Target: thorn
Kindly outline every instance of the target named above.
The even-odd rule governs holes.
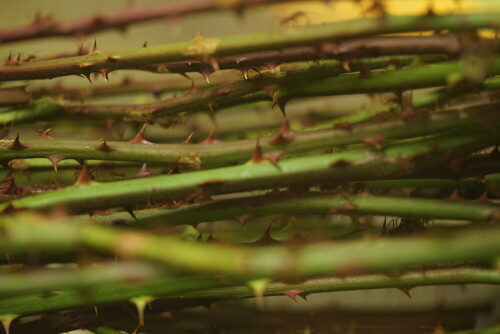
[[[268,139],[268,144],[273,145],[285,143],[286,143],[296,140],[294,139],[296,138],[291,135],[293,132],[290,128],[289,122],[286,116],[285,117],[285,121],[280,130],[278,130],[274,136],[269,140]]]
[[[194,132],[191,132],[188,136],[184,141],[183,144],[188,144],[190,143],[192,138],[194,134]]]
[[[285,109],[286,105],[290,100],[291,99],[287,97],[284,97],[276,99],[272,107],[273,109],[275,105],[278,105],[279,108],[284,117],[286,118],[286,113]]]
[[[245,215],[240,215],[242,216],[235,216],[235,219],[239,222],[241,226],[244,226],[246,221],[247,220],[249,216]]]
[[[39,137],[37,138],[46,140],[49,139],[55,139],[56,137],[50,135],[51,128],[49,128],[45,130],[37,129],[39,130],[35,130],[39,133]]]
[[[96,55],[101,53],[102,52],[97,49],[97,45],[96,38],[94,39],[94,43],[92,49],[92,51],[88,54],[91,55]]]
[[[149,124],[145,123],[143,125],[134,138],[128,141],[129,143],[142,144],[146,144],[153,145],[154,143],[145,139],[144,136],[145,131],[148,125]]]
[[[117,150],[116,147],[107,145],[107,144],[106,140],[103,140],[103,143],[101,145],[95,146],[95,149],[106,152],[109,152]]]
[[[257,279],[247,282],[248,287],[249,286],[253,293],[256,299],[256,305],[259,310],[263,310],[264,308],[264,293],[266,288],[269,284],[270,283],[270,279],[264,278],[260,279]]]
[[[92,86],[93,86],[92,79],[91,81],[90,73],[86,73],[88,74],[83,74],[87,79]]]
[[[146,41],[145,40],[141,47],[142,48],[146,48],[148,46],[148,42]]]
[[[131,299],[131,304],[132,302],[135,306],[138,313],[139,328],[144,326],[144,314],[145,306],[153,300],[153,297],[149,296],[140,296],[142,297],[138,297]]]
[[[80,173],[78,178],[74,184],[74,186],[77,186],[88,185],[92,183],[91,177],[90,179],[89,175],[87,165],[85,162],[82,166]]]
[[[98,72],[100,72],[105,81],[109,81],[109,77],[108,76],[110,71],[106,69],[102,69]]]
[[[248,80],[248,68],[241,68],[238,70],[240,70],[242,74],[244,79],[247,80]]]
[[[215,71],[219,71],[220,69],[220,67],[217,59],[213,57],[209,59],[209,63],[213,69]]]
[[[214,128],[212,127],[207,138],[200,144],[216,144],[222,142],[218,140],[214,137]]]
[[[209,75],[213,73],[213,70],[209,69],[204,69],[206,70],[203,70],[199,72],[202,76],[208,85],[209,83],[210,85]]]
[[[414,287],[398,287],[397,289],[404,293],[407,297],[411,299],[412,297],[410,293],[410,290]]]
[[[380,135],[379,136],[375,136],[366,138],[362,141],[365,141],[363,142],[373,147],[378,150],[382,150],[383,149],[385,137]]]
[[[97,305],[94,305],[93,307],[96,317],[99,317],[98,310],[98,309]]]
[[[137,218],[133,210],[134,209],[128,208],[124,208],[125,211],[136,221],[137,221]]]
[[[278,86],[277,85],[273,85],[269,86],[266,86],[261,89],[271,97],[274,104],[277,104],[277,99],[275,95],[275,93],[278,88]]]
[[[147,167],[147,163],[143,163],[143,164],[139,172],[134,175],[134,178],[141,178],[146,177],[153,176],[153,174]]]
[[[5,333],[8,334],[10,333],[10,328],[12,321],[16,319],[18,316],[19,315],[11,314],[5,314],[0,316],[0,320],[2,323]]]
[[[294,289],[289,290],[285,291],[284,291],[281,293],[287,296],[292,299],[296,304],[297,302],[297,301],[296,297],[305,291],[302,290]]]
[[[26,144],[22,144],[19,139],[19,133],[18,133],[15,139],[7,148],[7,149],[12,150],[23,150],[29,148],[30,146]]]
[[[48,159],[52,164],[55,172],[58,172],[58,166],[57,168],[58,162],[59,162],[64,159],[64,157],[59,155],[51,155],[47,157]]]
[[[256,242],[257,243],[263,243],[265,244],[276,243],[276,240],[272,238],[271,233],[271,228],[274,223],[275,222],[271,222],[262,235]]]

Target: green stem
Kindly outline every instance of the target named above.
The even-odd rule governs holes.
[[[130,222],[132,227],[145,227],[168,225],[190,224],[227,219],[234,219],[238,217],[246,218],[252,216],[283,214],[332,214],[337,209],[339,213],[383,215],[406,216],[426,218],[467,220],[478,221],[500,220],[500,206],[492,204],[453,200],[410,198],[366,195],[336,195],[325,193],[300,193],[298,194],[282,192],[258,196],[245,197],[194,204],[172,209],[150,210],[139,211],[135,213],[139,222],[135,223],[130,218],[126,219]],[[107,224],[125,215],[118,214],[107,216],[93,216],[92,220]]]
[[[383,18],[360,19],[320,25],[315,25],[303,27],[291,33],[287,32],[268,32],[218,38],[197,38],[192,41],[112,52],[96,52],[83,56],[40,61],[34,61],[15,66],[6,66],[0,67],[0,81],[14,80],[46,79],[69,75],[88,75],[93,72],[138,68],[144,65],[190,59],[205,59],[258,51],[315,44],[319,45],[334,40],[344,40],[375,35],[428,30],[457,30],[461,31],[492,27],[497,28],[499,16],[495,12],[484,14],[469,14],[434,16],[387,16]]]
[[[269,278],[311,276],[333,274],[347,275],[394,271],[409,267],[447,262],[494,261],[500,255],[500,230],[464,231],[445,237],[373,239],[368,242],[364,240],[344,242],[307,244],[303,246],[241,247],[236,246],[182,242],[177,238],[130,231],[90,224],[76,225],[64,220],[43,220],[40,216],[36,219],[31,215],[19,215],[14,218],[3,219],[0,223],[5,236],[0,239],[0,249],[15,251],[27,248],[60,252],[87,247],[92,250],[130,258],[138,258],[162,263],[170,267],[204,273],[225,274],[248,278],[264,277]]]
[[[20,208],[26,209],[47,210],[56,206],[62,206],[71,211],[78,212],[117,207],[127,207],[149,203],[162,203],[169,200],[185,198],[187,196],[198,196],[277,188],[291,185],[345,182],[360,180],[395,178],[435,170],[446,173],[450,160],[496,144],[499,139],[497,133],[488,131],[481,127],[477,129],[406,142],[389,146],[382,151],[363,149],[316,156],[307,156],[280,161],[278,167],[266,161],[249,163],[244,165],[177,174],[105,183],[95,183],[88,185],[71,187],[15,200],[0,206],[0,210],[10,206],[15,209]],[[199,156],[188,156],[184,159],[198,160]],[[448,160],[443,159],[444,154]]]
[[[2,274],[0,278],[0,298],[30,293],[42,293],[55,289],[59,290],[74,289],[86,289],[101,285],[148,281],[165,273],[159,268],[141,263],[112,263],[99,265],[80,269],[60,270],[62,269],[47,269],[35,271],[23,271],[19,273]]]
[[[0,313],[13,313],[23,315],[67,309],[89,305],[97,305],[129,300],[131,298],[145,295],[172,299],[179,298],[199,299],[203,298],[214,299],[229,299],[253,297],[255,293],[247,286],[232,286],[220,287],[221,283],[215,284],[213,279],[196,277],[191,278],[186,277],[181,279],[177,278],[176,282],[186,280],[187,285],[191,284],[190,290],[179,289],[169,289],[167,285],[172,283],[172,279],[161,279],[145,283],[128,284],[120,283],[113,285],[94,286],[83,294],[72,291],[62,291],[50,296],[31,295],[0,299]],[[464,268],[429,270],[422,272],[409,272],[397,277],[391,277],[384,275],[374,275],[340,278],[331,277],[310,279],[296,284],[289,284],[278,282],[270,283],[263,292],[265,296],[282,295],[289,290],[297,290],[303,297],[313,293],[365,289],[398,288],[411,288],[419,286],[450,284],[500,284],[500,274],[495,270]],[[203,289],[203,285],[207,286],[214,285],[213,288]],[[208,280],[204,285],[202,280]],[[194,282],[200,283],[197,287]]]
[[[23,150],[15,150],[9,149],[11,142],[6,141],[0,144],[0,160],[7,161],[14,159],[25,159],[58,156],[62,159],[122,161],[145,163],[177,164],[185,168],[193,168],[221,166],[225,166],[244,161],[249,159],[255,149],[255,140],[244,140],[207,145],[203,144],[156,144],[152,145],[121,142],[106,142],[113,150],[101,150],[97,149],[101,143],[96,141],[50,140],[23,140],[29,147]],[[277,143],[273,141],[274,136],[261,138],[259,142],[263,153],[279,151],[288,154],[308,152],[333,147],[339,147],[362,142],[371,138],[382,136],[384,141],[422,136],[467,126],[488,119],[496,117],[495,108],[499,103],[472,106],[466,109],[444,111],[430,115],[426,118],[407,121],[401,119],[357,126],[353,127],[351,131],[330,129],[306,132],[288,132],[283,134],[283,138],[288,138],[289,142]]]

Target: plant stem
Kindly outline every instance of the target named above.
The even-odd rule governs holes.
[[[2,274],[0,281],[0,299],[2,298],[31,293],[42,293],[57,288],[57,290],[76,289],[84,289],[91,288],[95,286],[133,282],[142,282],[151,280],[165,274],[162,269],[143,263],[110,263],[79,269],[62,270],[60,269],[49,269],[34,271],[24,271],[17,273]]]
[[[319,45],[335,40],[345,40],[381,34],[385,34],[429,30],[474,30],[480,28],[487,28],[498,24],[499,15],[494,13],[489,14],[470,14],[434,16],[387,16],[383,18],[363,19],[303,27],[291,33],[279,32],[269,33],[269,32],[218,38],[197,38],[192,41],[113,52],[94,52],[85,56],[28,62],[20,65],[0,67],[0,81],[13,80],[48,79],[61,76],[72,75],[88,75],[93,72],[140,68],[145,65],[190,59],[205,59],[252,52],[310,45]]]
[[[290,2],[295,0],[234,0],[228,1],[206,0],[183,0],[169,3],[146,5],[134,4],[118,11],[100,14],[79,19],[72,19],[56,22],[51,19],[37,16],[33,22],[25,26],[11,28],[0,31],[0,44],[12,43],[12,42],[51,37],[56,37],[71,36],[80,37],[102,31],[113,29],[117,29],[124,32],[130,25],[141,22],[164,19],[177,19],[182,16],[206,12],[224,10],[231,10],[242,11],[248,7],[267,5],[284,2]]]
[[[255,149],[255,140],[244,140],[212,144],[156,144],[152,145],[121,142],[110,142],[106,143],[114,150],[98,150],[99,142],[63,140],[38,140],[23,141],[29,148],[22,150],[11,150],[7,141],[0,146],[1,160],[5,162],[12,159],[38,158],[54,156],[58,156],[62,159],[122,161],[130,161],[144,163],[178,164],[185,168],[197,168],[204,167],[225,166],[244,161],[249,159]],[[407,121],[399,119],[376,123],[356,126],[349,131],[332,129],[304,132],[289,132],[283,134],[284,142],[280,144],[273,141],[274,136],[261,138],[260,145],[262,152],[281,151],[288,154],[308,152],[333,147],[339,147],[362,142],[367,139],[383,135],[385,141],[393,139],[408,138],[434,134],[451,129],[468,126],[475,122],[480,122],[485,119],[493,119],[497,114],[494,109],[500,102],[473,106],[466,109],[444,111],[430,115],[426,118]],[[185,157],[198,157],[192,160]]]
[[[230,286],[205,289],[195,286],[195,282],[202,284],[200,277],[184,278],[193,285],[190,290],[177,292],[169,289],[165,292],[165,287],[171,284],[172,279],[164,279],[143,283],[129,284],[119,283],[113,286],[96,286],[88,290],[88,296],[72,291],[61,291],[57,294],[47,297],[43,297],[36,294],[11,298],[0,299],[0,313],[11,312],[22,315],[53,311],[98,304],[125,301],[131,298],[146,295],[171,299],[180,298],[200,299],[205,298],[221,299],[226,298],[232,299],[254,297],[253,292],[246,286]],[[423,273],[415,272],[409,272],[397,277],[391,277],[384,275],[373,275],[339,278],[331,277],[310,279],[297,284],[289,284],[278,282],[270,283],[264,291],[264,296],[281,295],[290,290],[302,291],[299,295],[306,296],[313,293],[362,289],[397,288],[411,288],[419,286],[447,284],[500,284],[500,274],[495,270],[466,268],[451,268],[439,270],[427,270]],[[205,285],[215,285],[213,280],[209,279]],[[185,280],[178,277],[176,282]]]
[[[282,278],[337,274],[348,275],[387,272],[403,269],[412,266],[419,266],[447,262],[494,261],[500,253],[500,231],[496,229],[479,231],[464,231],[445,237],[375,239],[368,242],[364,240],[344,242],[307,244],[303,246],[248,247],[184,242],[175,237],[159,236],[152,234],[88,224],[76,225],[64,220],[54,221],[28,215],[19,215],[15,218],[4,219],[0,223],[7,236],[0,239],[0,249],[13,251],[22,250],[28,247],[32,249],[58,251],[76,250],[86,247],[92,250],[130,258],[138,258],[162,263],[170,267],[203,273],[226,274],[247,279],[252,278]]]
[[[63,206],[70,211],[77,212],[117,207],[126,207],[149,203],[161,203],[165,201],[193,196],[197,197],[208,195],[263,189],[269,189],[302,184],[310,185],[319,183],[348,182],[357,180],[395,178],[405,175],[414,175],[424,171],[435,170],[442,172],[447,170],[447,160],[443,159],[443,154],[452,159],[498,143],[498,134],[479,128],[478,130],[462,131],[458,134],[449,134],[388,146],[383,152],[375,150],[356,150],[324,155],[302,157],[285,160],[279,163],[279,167],[267,162],[220,168],[208,170],[106,183],[99,183],[78,187],[71,187],[20,199],[0,205],[0,210],[7,207],[42,210],[47,210],[55,206]],[[184,156],[182,161],[196,163],[200,155]]]
[[[413,198],[365,195],[337,195],[326,193],[294,193],[280,192],[257,196],[240,197],[188,205],[178,208],[137,211],[135,215],[139,221],[135,222],[129,217],[124,219],[129,221],[132,227],[149,228],[153,226],[190,224],[242,217],[283,214],[333,214],[337,209],[339,213],[405,216],[441,219],[450,219],[480,221],[500,220],[500,206],[467,201]],[[114,218],[113,215],[92,216],[92,220],[105,224],[109,224],[114,220],[126,216],[118,213]]]

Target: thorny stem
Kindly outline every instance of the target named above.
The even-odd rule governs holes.
[[[73,75],[88,75],[93,72],[140,68],[145,65],[184,60],[188,58],[205,60],[209,58],[213,58],[252,52],[310,45],[320,45],[334,40],[338,41],[383,34],[429,30],[472,30],[480,28],[496,27],[498,23],[498,14],[460,14],[462,15],[426,16],[387,16],[383,18],[362,19],[312,26],[303,27],[293,32],[269,32],[218,38],[197,38],[192,41],[113,52],[93,52],[89,55],[49,60],[32,61],[19,65],[0,67],[0,81],[15,80],[48,79],[60,76]]]
[[[36,16],[34,22],[28,25],[7,29],[0,31],[0,44],[12,43],[12,42],[50,37],[56,37],[69,36],[82,37],[94,33],[111,29],[117,29],[123,32],[129,26],[133,24],[152,20],[167,19],[174,20],[187,15],[220,10],[234,10],[241,13],[245,8],[263,5],[269,5],[282,2],[290,2],[294,0],[232,0],[228,1],[206,0],[183,0],[181,1],[150,5],[146,6],[137,4],[133,4],[121,10],[78,19],[70,19],[58,22],[53,20],[49,17]]]
[[[59,160],[65,159],[88,160],[129,161],[144,163],[161,163],[166,165],[176,163],[185,168],[211,167],[228,165],[248,160],[255,149],[255,140],[244,140],[206,145],[208,144],[141,144],[118,142],[107,142],[110,150],[100,150],[99,142],[63,140],[52,139],[48,140],[39,139],[22,141],[28,148],[21,150],[10,150],[11,141],[0,141],[0,160],[5,162],[14,159],[38,158],[55,156],[59,156]],[[444,111],[430,115],[423,119],[415,119],[407,120],[399,119],[376,123],[355,126],[348,131],[341,129],[333,129],[304,132],[283,132],[281,142],[275,140],[277,135],[262,138],[259,142],[262,151],[266,153],[279,151],[285,154],[308,152],[315,150],[329,148],[333,146],[340,147],[362,142],[382,136],[382,141],[396,139],[416,137],[468,126],[474,123],[480,124],[485,119],[494,119],[497,113],[495,109],[500,103],[493,103],[473,106],[465,109]]]
[[[127,217],[131,227],[147,228],[154,226],[188,224],[238,218],[243,219],[253,216],[285,214],[357,214],[406,216],[427,218],[481,221],[500,221],[500,205],[454,200],[412,198],[366,195],[355,195],[323,193],[294,193],[280,192],[263,195],[213,201],[188,205],[177,208],[144,210],[135,212],[138,222]],[[108,224],[119,217],[124,218],[122,214],[114,215],[92,216],[92,221]]]
[[[195,196],[196,198],[212,195],[262,189],[269,189],[295,185],[311,185],[319,183],[349,182],[358,180],[394,178],[410,175],[415,176],[425,171],[436,170],[449,173],[449,164],[454,159],[498,143],[499,138],[496,132],[490,132],[481,129],[465,131],[390,145],[382,151],[365,149],[322,155],[308,156],[284,160],[277,166],[265,161],[230,167],[177,174],[105,183],[98,183],[77,187],[71,187],[15,200],[0,206],[0,210],[5,208],[45,210],[58,206],[62,206],[71,211],[78,212],[117,207],[127,207],[149,203],[162,203],[169,200]],[[198,156],[184,156],[183,161],[197,161]]]
[[[62,109],[70,113],[93,113],[100,114],[104,117],[124,117],[129,120],[133,120],[150,122],[156,119],[161,123],[171,121],[170,116],[180,113],[207,110],[210,104],[213,108],[230,106],[238,104],[272,99],[267,93],[258,91],[270,86],[278,87],[274,93],[274,97],[283,109],[285,103],[292,98],[316,96],[382,92],[387,91],[403,91],[409,89],[440,86],[449,84],[450,78],[454,78],[454,84],[471,84],[462,63],[455,61],[423,66],[411,67],[401,70],[377,72],[367,77],[361,77],[356,74],[307,81],[301,85],[297,85],[297,80],[305,80],[339,73],[338,63],[334,61],[327,61],[318,65],[310,65],[298,64],[296,68],[290,63],[288,72],[295,73],[277,81],[271,77],[263,77],[252,80],[240,81],[210,88],[193,93],[153,103],[138,105],[74,105],[48,100],[38,100],[50,106],[54,113]],[[487,75],[493,75],[500,72],[500,58],[493,58],[487,69]],[[12,110],[5,115],[2,122],[11,122],[15,116],[16,110]],[[364,64],[368,66],[379,66],[386,61],[382,58]],[[25,117],[30,118],[29,109],[20,109],[18,119]],[[472,83],[473,87],[481,87],[481,83]]]
[[[20,315],[24,315],[80,307],[88,305],[126,301],[131,298],[143,295],[148,295],[160,298],[174,299],[178,298],[201,299],[201,298],[222,299],[248,298],[254,296],[253,291],[247,286],[228,286],[220,287],[221,283],[217,284],[211,279],[205,285],[215,285],[215,287],[201,290],[192,289],[184,292],[166,291],[164,287],[171,283],[171,279],[164,278],[142,283],[131,284],[117,283],[112,286],[93,286],[86,295],[73,291],[64,290],[49,297],[44,297],[37,294],[0,299],[0,313],[13,312]],[[396,277],[391,277],[384,275],[371,275],[340,278],[330,277],[309,279],[299,283],[288,283],[274,282],[269,284],[263,292],[264,296],[283,295],[289,291],[295,291],[304,297],[313,293],[366,289],[393,288],[412,288],[420,286],[447,284],[500,284],[500,274],[495,270],[467,268],[449,268],[451,269],[427,270],[423,273],[415,272],[409,272]],[[208,278],[196,277],[193,279],[185,278],[189,281],[198,282]],[[177,276],[176,281],[182,281],[185,279]]]
[[[400,270],[408,267],[447,262],[478,261],[494,261],[500,252],[500,231],[496,230],[459,232],[452,237],[403,238],[380,239],[343,242],[310,244],[302,246],[242,247],[223,245],[180,242],[177,237],[158,236],[153,234],[130,231],[90,224],[76,225],[63,220],[37,218],[30,215],[19,215],[15,218],[3,219],[0,223],[6,236],[1,238],[0,249],[5,250],[18,251],[26,248],[55,251],[76,250],[86,247],[92,250],[130,258],[138,258],[162,263],[170,267],[203,273],[226,274],[246,278],[265,277],[269,278],[290,277],[302,277],[320,275],[351,275]]]
[[[218,59],[219,69],[239,69],[244,73],[256,66],[264,66],[270,64],[275,65],[286,62],[294,62],[328,58],[343,59],[343,58],[374,57],[393,55],[424,54],[445,54],[454,55],[459,53],[471,42],[463,41],[459,35],[447,35],[423,36],[387,36],[340,42],[335,45],[335,52],[325,54],[315,47],[300,47],[275,51],[266,51],[222,58]],[[30,88],[30,92],[37,97],[52,95],[60,95],[79,99],[84,98],[120,94],[126,94],[135,92],[158,93],[172,90],[189,89],[189,83],[186,79],[178,80],[163,80],[144,82],[137,82],[133,81],[112,85],[105,85],[82,88],[63,87],[59,86]],[[213,70],[212,65],[202,61],[194,61],[184,62],[180,61],[173,63],[149,65],[144,68],[156,72],[176,72],[180,73],[193,72],[206,72],[208,76]],[[492,48],[496,42],[480,38],[477,42],[485,47]]]

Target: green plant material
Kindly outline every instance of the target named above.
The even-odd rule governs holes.
[[[119,283],[144,282],[161,276],[165,276],[165,271],[160,268],[142,263],[128,263],[107,263],[80,269],[57,269],[31,270],[21,271],[13,273],[3,274],[0,279],[0,297],[2,298],[31,293],[40,293],[49,292],[55,289],[59,290],[72,289],[82,290],[96,286]]]
[[[245,219],[252,216],[284,214],[330,214],[338,213],[406,216],[426,218],[467,220],[478,221],[500,220],[500,205],[452,200],[410,198],[368,195],[338,195],[326,193],[295,193],[280,192],[257,196],[251,196],[193,204],[171,209],[154,209],[134,212],[139,222],[135,224],[131,219],[122,214],[98,216],[93,216],[91,220],[109,224],[115,220],[128,220],[132,227],[148,228],[152,226],[190,224],[228,219]]]
[[[53,311],[103,303],[126,301],[135,296],[147,294],[169,299],[183,298],[188,299],[233,299],[254,297],[253,291],[246,285],[231,285],[206,277],[195,276],[194,278],[176,277],[178,281],[187,280],[185,286],[191,284],[194,289],[189,291],[183,291],[182,285],[178,285],[172,289],[167,287],[173,280],[168,278],[163,278],[141,283],[119,283],[111,285],[94,286],[86,291],[87,299],[84,294],[74,291],[64,290],[49,296],[42,296],[35,294],[0,299],[0,313],[11,309],[22,315]],[[289,295],[294,291],[298,292],[295,296],[306,296],[313,293],[365,289],[398,288],[403,289],[429,285],[452,284],[500,284],[500,275],[496,270],[468,268],[451,268],[449,269],[427,270],[423,272],[409,272],[396,277],[391,277],[384,275],[370,275],[348,278],[327,277],[309,279],[299,283],[289,283],[273,282],[269,283],[264,291],[264,296],[283,295]],[[202,286],[214,286],[206,289]],[[195,286],[196,280],[200,287]],[[202,280],[208,280],[204,284]],[[174,291],[177,287],[179,292]]]
[[[28,148],[21,150],[13,150],[9,148],[12,142],[6,141],[0,142],[0,148],[1,160],[6,161],[14,159],[43,158],[59,157],[55,165],[62,159],[75,159],[80,161],[87,159],[96,159],[111,161],[124,161],[169,164],[176,164],[184,168],[192,168],[209,167],[229,165],[247,160],[251,157],[256,145],[254,140],[242,140],[235,142],[218,143],[209,145],[205,144],[153,144],[147,142],[143,145],[144,140],[141,134],[133,143],[115,142],[106,142],[106,150],[99,142],[63,140],[45,140],[41,139],[22,141]],[[478,123],[487,118],[493,119],[496,115],[495,107],[500,103],[494,103],[474,106],[465,109],[445,111],[434,114],[422,119],[404,120],[398,119],[353,127],[347,131],[343,129],[334,129],[304,132],[287,131],[280,130],[277,135],[259,139],[260,150],[265,153],[280,151],[284,154],[289,154],[305,152],[339,146],[343,146],[365,141],[370,144],[370,138],[380,138],[386,141],[393,139],[409,138],[438,133],[442,131],[468,126],[474,122]],[[189,160],[185,157],[194,157]],[[378,145],[384,145],[381,141]]]
[[[357,180],[394,178],[406,175],[412,175],[435,168],[442,172],[452,160],[459,157],[498,143],[499,138],[495,131],[487,131],[481,128],[411,141],[388,146],[382,151],[375,149],[363,149],[323,155],[308,156],[284,160],[276,165],[265,160],[263,156],[256,155],[250,163],[244,165],[170,175],[121,181],[110,183],[95,183],[67,188],[19,199],[0,205],[0,210],[8,208],[23,209],[48,210],[58,205],[73,212],[79,212],[117,207],[128,207],[149,203],[162,203],[169,200],[190,197],[198,198],[208,195],[230,193],[253,190],[278,188],[283,186],[324,183],[328,179],[328,183],[339,182],[343,183]],[[184,161],[198,161],[199,156],[187,156]],[[447,158],[443,159],[444,152]]]
[[[496,284],[500,284],[500,273],[494,270],[485,269],[463,268],[452,268],[448,269],[426,270],[419,272],[408,272],[395,277],[391,277],[384,275],[371,275],[352,277],[335,278],[331,277],[310,279],[296,284],[290,283],[273,282],[268,284],[263,292],[265,296],[277,296],[284,295],[289,297],[295,301],[297,296],[304,298],[313,293],[337,291],[370,289],[389,288],[399,288],[407,291],[418,286],[449,284],[468,284],[473,283]],[[233,286],[188,292],[183,294],[183,298],[195,298],[224,299],[245,298],[254,297],[253,291],[248,286],[242,285],[240,286]]]
[[[412,266],[430,265],[443,262],[494,261],[500,251],[498,240],[500,234],[499,230],[465,231],[444,237],[375,239],[368,242],[364,240],[345,242],[308,244],[303,246],[247,247],[183,242],[176,238],[135,231],[126,231],[116,228],[86,224],[79,225],[71,224],[64,220],[55,221],[29,215],[19,215],[15,218],[3,219],[0,223],[7,237],[0,238],[0,249],[14,251],[27,247],[47,251],[57,251],[76,250],[82,247],[128,258],[138,258],[162,263],[170,267],[203,273],[226,274],[246,279],[255,278],[272,278],[301,277],[331,274],[350,275],[400,270]]]
[[[108,71],[120,69],[134,69],[144,65],[181,60],[188,58],[205,60],[205,59],[258,51],[308,45],[319,45],[335,40],[344,40],[382,34],[429,30],[442,30],[446,29],[463,31],[494,26],[498,20],[498,13],[470,14],[433,16],[387,16],[383,18],[361,19],[321,25],[301,27],[292,33],[276,32],[268,32],[218,38],[210,38],[198,37],[192,41],[113,52],[100,52],[96,50],[84,56],[29,62],[15,66],[6,66],[0,67],[0,81],[13,80],[48,79],[60,76],[71,75],[88,75],[93,72]]]

